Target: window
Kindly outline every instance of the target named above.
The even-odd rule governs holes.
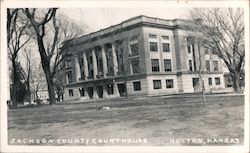
[[[211,85],[212,85],[212,78],[208,78],[208,84]]]
[[[170,80],[166,80],[166,88],[174,88],[174,86],[173,79],[168,79]]]
[[[135,73],[140,73],[140,63],[139,59],[136,60],[135,58],[132,62],[131,60],[132,72]]]
[[[209,54],[209,52],[206,48],[205,50],[205,54]]]
[[[113,85],[107,85],[107,91],[108,95],[114,94],[113,93]]]
[[[169,36],[162,36],[162,39],[165,40],[169,40]]]
[[[191,45],[186,46],[188,47],[188,53],[191,53]]]
[[[153,83],[154,89],[161,89],[161,80],[153,80]]]
[[[215,54],[216,56],[217,52],[213,50],[212,53],[213,54]]]
[[[139,35],[135,35],[131,37],[130,40],[130,41],[134,41],[138,40]]]
[[[206,60],[206,70],[209,71],[210,71],[210,61],[208,60]]]
[[[139,51],[138,44],[139,43],[134,43],[136,44],[132,44],[130,45],[131,55],[134,56],[139,54],[138,49]]]
[[[165,71],[167,72],[168,71],[172,71],[171,66],[171,59],[164,59],[164,63]]]
[[[65,61],[65,68],[72,68],[72,61],[68,59],[68,60]]]
[[[103,63],[102,58],[99,58],[97,61],[98,73],[101,72],[103,72]]]
[[[92,64],[93,63],[92,59],[93,60],[91,55],[90,57],[89,55],[89,63]]]
[[[160,71],[159,64],[159,59],[151,59],[152,71],[153,72],[159,72]]]
[[[215,83],[216,85],[220,85],[220,78],[218,77],[215,78]]]
[[[189,60],[189,70],[192,71],[193,71],[192,60]]]
[[[170,52],[170,44],[168,43],[162,43],[163,48],[163,52]]]
[[[140,81],[136,82],[133,82],[134,91],[140,91],[141,89],[141,85]]]
[[[153,34],[149,34],[149,38],[157,38],[157,35]]]
[[[74,96],[73,91],[73,89],[70,89],[68,90],[69,94],[70,97]]]
[[[192,50],[194,54],[195,52],[195,47],[193,43],[192,45]]]
[[[66,83],[72,83],[73,81],[72,74],[71,70],[70,72],[67,72],[67,80],[68,82]]]
[[[84,95],[84,88],[79,88],[79,92],[81,97],[85,96]]]
[[[214,65],[213,69],[214,68],[213,70],[215,71],[219,71],[219,68],[218,61],[213,61],[213,67]]]
[[[157,42],[150,42],[150,51],[157,52],[158,50],[158,46]]]

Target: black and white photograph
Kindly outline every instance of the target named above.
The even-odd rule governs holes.
[[[1,5],[1,143],[0,151],[4,153],[25,152],[162,152],[170,151],[177,152],[249,152],[249,5],[248,1],[186,1],[104,1],[48,1],[14,0],[2,0]]]

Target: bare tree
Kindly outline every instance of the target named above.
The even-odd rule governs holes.
[[[58,35],[58,26],[56,25],[56,21],[55,17],[57,9],[58,8],[51,8],[47,10],[44,10],[44,12],[37,11],[37,9],[30,9],[26,8],[24,11],[26,14],[31,23],[31,24],[34,29],[36,33],[36,37],[38,48],[40,54],[42,66],[44,71],[48,87],[49,96],[50,102],[50,104],[55,104],[55,95],[53,83],[53,74],[51,68],[51,61],[53,56],[55,52],[55,48],[57,43]],[[51,48],[44,48],[46,47],[45,40],[46,30],[46,25],[48,25],[51,20],[53,25],[54,31],[53,39],[51,44]]]
[[[209,50],[220,57],[224,62],[226,66],[230,72],[231,77],[233,81],[233,87],[235,92],[237,93],[241,92],[240,81],[241,83],[241,77],[243,77],[244,71],[245,58],[244,41],[244,26],[243,13],[243,9],[237,8],[230,8],[226,9],[220,8],[196,8],[189,12],[193,20],[199,25],[195,28],[204,35],[199,38],[202,45]]]
[[[31,83],[32,67],[32,58],[31,49],[25,48],[24,47],[23,51],[25,63],[25,67],[24,69],[25,73],[25,77],[26,91],[26,97],[27,101],[31,104],[31,86],[30,82]]]
[[[17,106],[17,99],[16,94],[17,96],[18,75],[18,71],[17,67],[18,63],[17,59],[19,51],[23,48],[23,47],[30,39],[30,37],[26,35],[26,29],[28,25],[28,23],[26,19],[24,19],[21,13],[23,13],[18,9],[7,9],[7,38],[8,52],[8,56],[11,62],[12,72],[12,81],[11,79],[12,85],[12,101],[14,106]]]
[[[64,67],[63,63],[62,65],[62,60],[65,58],[67,58],[67,54],[61,55],[63,54],[61,49],[60,48],[63,44],[65,41],[69,40],[69,41],[74,38],[78,37],[86,32],[85,29],[87,29],[87,26],[85,25],[78,26],[73,20],[68,18],[68,17],[61,13],[57,15],[57,22],[59,27],[58,40],[58,44],[56,47],[58,53],[55,59],[55,63],[58,63],[58,65],[54,70],[54,76],[55,74],[54,81],[55,89],[58,98],[63,100],[63,91],[64,91],[63,87],[63,83],[64,73],[62,70]]]
[[[57,9],[53,8],[47,10],[43,9],[39,10],[35,9],[27,9],[27,7],[24,11],[31,22],[32,26],[36,33],[36,38],[41,59],[43,70],[44,70],[48,87],[50,101],[50,105],[55,103],[55,91],[60,90],[57,94],[63,90],[62,83],[58,83],[62,81],[60,72],[63,68],[62,62],[64,57],[60,48],[63,42],[69,39],[75,38],[84,32],[84,31],[81,27],[77,25],[71,20],[62,14],[56,15]]]
[[[35,100],[39,98],[38,96],[38,92],[43,89],[45,89],[47,85],[46,83],[45,76],[40,62],[37,58],[36,60],[32,61],[32,66],[30,80],[31,91],[33,95]]]

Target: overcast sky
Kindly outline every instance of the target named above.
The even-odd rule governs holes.
[[[166,19],[171,19],[180,18],[185,19],[188,15],[189,8],[130,8],[109,8],[105,7],[107,8],[60,8],[60,10],[59,11],[65,14],[71,18],[81,25],[85,23],[89,28],[88,32],[93,32],[119,23],[132,17],[138,16],[140,15],[144,15]]]

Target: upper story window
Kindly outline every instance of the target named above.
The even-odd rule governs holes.
[[[169,40],[169,36],[162,36],[162,39],[165,40]]]
[[[70,71],[66,73],[67,77],[66,75],[67,79],[67,83],[72,83],[73,82],[72,71]]]
[[[163,52],[170,52],[170,44],[168,43],[162,43],[163,48]]]
[[[192,60],[189,60],[189,70],[192,71],[193,71]]]
[[[151,59],[152,71],[153,72],[159,72],[160,71],[159,64],[159,59]]]
[[[156,42],[150,42],[150,51],[157,52],[158,50],[158,43]]]
[[[157,35],[155,34],[149,34],[149,38],[153,38],[153,39],[157,38]]]
[[[206,71],[209,71],[207,72],[211,71],[210,66],[210,61],[208,60],[206,60]]]
[[[208,49],[205,49],[205,54],[209,54],[209,53]]]
[[[196,45],[192,44],[192,49],[194,55],[195,52],[195,46]]]
[[[139,36],[140,35],[135,35],[131,37],[130,36],[130,41],[137,41]]]
[[[215,71],[219,71],[219,66],[218,61],[213,61],[213,70]]]
[[[172,59],[164,59],[164,63],[165,71],[167,72],[172,71],[171,60]]]
[[[188,52],[189,53],[191,53],[191,45],[189,45],[187,46]]]
[[[65,68],[72,68],[72,61],[69,59],[68,58],[65,62]]]
[[[135,44],[130,44],[130,51],[132,56],[139,55],[139,50],[138,43],[133,43]]]
[[[93,63],[93,59],[92,56],[89,56],[89,63],[92,64]]]
[[[139,59],[135,59],[131,61],[132,71],[133,75],[135,73],[140,73],[140,60]]]

